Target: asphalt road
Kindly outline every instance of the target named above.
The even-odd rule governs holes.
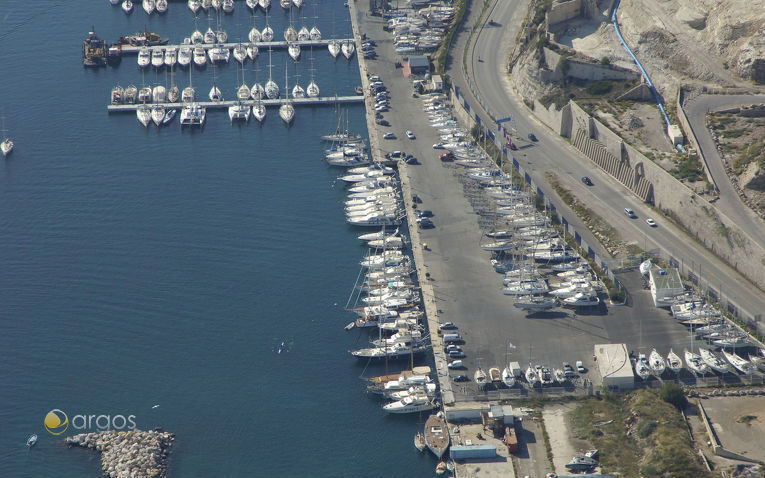
[[[508,130],[515,131],[518,145],[529,144],[523,139],[532,131],[540,141],[515,152],[515,156],[549,198],[558,198],[545,184],[544,171],[554,171],[562,184],[620,232],[623,238],[630,239],[646,250],[661,248],[683,265],[702,276],[704,284],[723,294],[749,317],[753,317],[765,308],[765,295],[743,276],[694,241],[690,241],[686,233],[677,229],[615,180],[597,167],[562,138],[537,121],[524,105],[513,95],[507,81],[506,64],[527,6],[516,1],[496,3],[476,28],[467,59],[467,70],[463,70],[462,53],[466,47],[472,28],[463,28],[456,37],[455,48],[448,69],[453,82],[469,100],[474,112],[479,104],[465,78],[466,74],[470,77],[478,97],[484,105],[490,105],[491,112],[496,118],[512,117]],[[464,25],[473,26],[480,12],[474,7]],[[625,207],[631,207],[638,215],[638,220],[630,220],[622,213]],[[752,224],[751,212],[735,215],[745,224]],[[583,175],[591,177],[596,186],[586,188],[580,180]],[[484,124],[492,124],[492,120],[485,110],[478,110]],[[643,221],[650,216],[658,223],[658,228],[651,228]],[[570,221],[580,232],[587,229]],[[765,330],[765,323],[759,323],[760,330]],[[499,26],[488,25],[490,19]],[[731,207],[735,206],[734,199],[729,200]],[[553,200],[557,207],[563,201]],[[574,215],[563,212],[567,219]],[[594,242],[583,235],[590,245]]]

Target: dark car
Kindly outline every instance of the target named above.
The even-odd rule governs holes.
[[[509,146],[510,149],[514,151],[518,149],[516,145],[514,143],[510,143]]]
[[[421,210],[423,211],[419,211],[417,215],[420,218],[428,218],[433,217],[433,214],[431,210]]]
[[[407,156],[404,160],[405,163],[410,165],[414,165],[419,164],[419,163],[416,157],[412,156]]]
[[[422,203],[422,201],[420,197],[416,194],[412,194],[412,199],[413,203],[417,204],[418,203]]]
[[[532,142],[537,142],[538,140],[536,136],[532,133],[529,133],[528,136],[529,140],[534,141]]]
[[[450,152],[442,154],[439,157],[441,161],[453,161],[454,159],[454,154]]]
[[[426,218],[421,218],[417,219],[417,224],[418,224],[420,228],[427,229],[436,227],[435,226],[435,225],[430,219],[425,217]]]
[[[387,120],[383,119],[378,119],[376,123],[379,125],[384,126],[390,126],[390,124]]]
[[[590,178],[586,176],[584,177],[582,177],[581,180],[585,185],[592,186],[593,184]]]
[[[466,357],[465,353],[461,350],[453,350],[448,352],[449,359],[450,358],[464,358]]]
[[[460,375],[456,375],[452,376],[452,380],[455,382],[465,382],[469,381],[469,377],[467,375],[463,374],[458,374]]]

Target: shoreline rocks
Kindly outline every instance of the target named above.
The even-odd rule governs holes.
[[[102,469],[106,477],[113,478],[138,478],[161,477],[166,475],[166,462],[170,447],[175,438],[174,434],[157,430],[153,431],[132,430],[130,431],[106,431],[80,434],[65,438],[67,445],[93,449],[101,454]]]

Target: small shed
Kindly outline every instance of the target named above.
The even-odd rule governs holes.
[[[604,386],[611,390],[624,391],[634,389],[634,375],[632,365],[626,344],[598,344],[594,346],[594,354],[599,371]]]
[[[484,459],[493,458],[497,456],[496,446],[488,444],[481,444],[479,445],[459,445],[450,447],[450,457],[454,460],[479,459]]]
[[[429,73],[429,61],[427,57],[423,55],[411,55],[409,57],[408,64],[411,75],[423,75]]]
[[[431,90],[436,92],[440,92],[443,91],[443,81],[441,76],[439,75],[433,75],[431,79]]]
[[[667,133],[673,145],[678,145],[683,144],[684,140],[684,136],[682,131],[679,126],[674,124],[670,124],[667,128]]]
[[[664,269],[652,268],[649,274],[649,284],[654,304],[658,307],[666,306],[670,304],[672,299],[684,293],[684,288],[677,268],[672,268]]]

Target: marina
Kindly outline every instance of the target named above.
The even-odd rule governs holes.
[[[137,55],[142,49],[146,48],[152,51],[157,50],[178,49],[182,47],[199,47],[205,50],[209,50],[215,48],[224,48],[230,51],[240,45],[252,45],[256,46],[260,49],[286,50],[291,44],[305,49],[314,48],[326,48],[331,44],[337,42],[345,44],[354,40],[350,39],[323,39],[321,40],[269,41],[262,41],[254,42],[244,41],[240,42],[181,44],[149,45],[144,46],[136,45],[120,45],[119,50],[122,55]]]
[[[252,106],[261,103],[265,106],[279,106],[288,103],[288,102],[296,106],[307,105],[357,104],[365,100],[360,96],[345,96],[341,97],[301,98],[248,100],[244,101],[236,100],[214,101],[200,101],[194,103],[200,106],[211,109],[224,109],[241,103],[242,104]],[[108,105],[107,109],[109,113],[123,113],[134,112],[141,107],[143,103],[137,104],[128,104]],[[167,109],[181,110],[186,104],[177,102],[175,103],[159,103]]]

